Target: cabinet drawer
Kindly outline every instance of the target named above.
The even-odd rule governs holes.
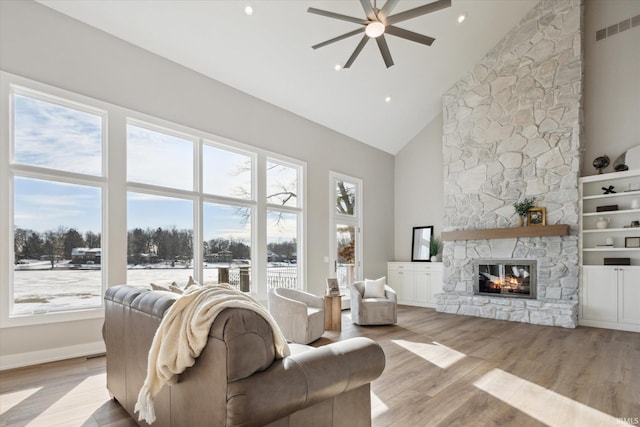
[[[418,263],[414,264],[414,271],[419,272],[425,271],[429,272],[436,271],[442,271],[442,263],[430,262],[426,263]]]
[[[401,262],[389,262],[388,265],[388,270],[391,271],[412,271],[413,267],[411,263]]]

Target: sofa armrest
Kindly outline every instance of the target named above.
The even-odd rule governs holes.
[[[258,425],[262,425],[317,403],[368,384],[382,374],[385,366],[385,357],[382,348],[373,340],[362,337],[358,337],[316,348],[300,353],[294,354],[276,362],[268,369],[244,379],[228,384],[227,425],[253,425],[257,420],[251,419],[252,415],[261,414]]]

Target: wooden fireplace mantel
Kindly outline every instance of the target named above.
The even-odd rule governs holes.
[[[440,234],[443,241],[462,240],[502,239],[525,237],[538,237],[561,236],[565,236],[569,235],[570,227],[566,224],[558,224],[554,225],[538,225],[522,227],[506,228],[498,228],[470,230],[447,231]]]

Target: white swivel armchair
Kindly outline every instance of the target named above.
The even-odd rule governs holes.
[[[390,287],[384,283],[385,277],[374,281],[358,281],[353,283],[351,287],[351,314],[353,323],[360,325],[385,325],[397,323],[397,297],[395,291]],[[366,285],[371,285],[368,290]]]
[[[324,300],[320,297],[297,289],[281,288],[273,288],[268,290],[268,308],[286,338],[291,341],[296,343],[305,344],[311,343],[321,337],[324,332]]]

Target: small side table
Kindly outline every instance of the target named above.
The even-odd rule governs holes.
[[[334,295],[324,295],[325,315],[325,330],[334,331],[341,331],[341,295],[332,296]]]

